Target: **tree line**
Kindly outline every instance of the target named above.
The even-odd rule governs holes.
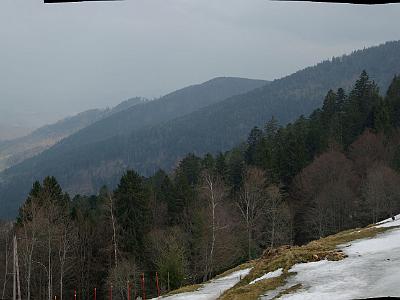
[[[156,277],[163,293],[186,284],[202,282],[242,262],[257,258],[265,249],[285,244],[299,244],[350,228],[367,225],[400,211],[400,135],[398,129],[400,122],[400,78],[395,76],[384,98],[376,85],[364,71],[348,94],[342,89],[328,92],[321,108],[316,110],[308,117],[301,117],[286,126],[280,126],[274,118],[266,123],[264,128],[253,128],[246,142],[225,153],[200,157],[190,153],[184,157],[169,175],[161,169],[147,179],[131,169],[125,172],[114,191],[104,186],[97,195],[87,196],[77,195],[72,198],[63,192],[55,177],[47,177],[41,182],[35,182],[14,223],[2,223],[0,227],[0,265],[5,266],[0,275],[1,299],[10,299],[12,291],[12,236],[17,236],[22,299],[71,299],[76,289],[80,299],[92,299],[95,286],[99,296],[107,296],[112,285],[114,299],[126,299],[129,288],[134,293],[141,291],[140,281],[144,273],[147,296],[156,296]]]

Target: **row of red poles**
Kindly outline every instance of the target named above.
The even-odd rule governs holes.
[[[145,281],[145,277],[143,272],[141,275],[141,280],[142,300],[146,300]],[[160,297],[160,293],[159,280],[158,274],[156,271],[156,282],[157,296]],[[131,297],[131,285],[128,281],[127,292],[127,300],[132,300]],[[109,300],[113,300],[113,287],[111,284],[109,292]],[[94,288],[94,300],[97,300],[97,288]],[[77,300],[77,292],[75,288],[74,293],[74,300]],[[133,300],[137,298],[136,292],[136,288],[134,291],[134,296]]]

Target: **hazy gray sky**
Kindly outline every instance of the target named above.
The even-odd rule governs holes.
[[[325,59],[365,47],[400,38],[400,5],[360,6],[341,4],[320,4],[254,0],[129,0],[119,2],[108,2],[46,5],[40,0],[0,0],[0,125],[11,122],[29,126],[40,125],[89,108],[112,106],[127,98],[134,96],[155,97],[184,86],[204,81],[217,76],[235,76],[265,79],[275,79]]]

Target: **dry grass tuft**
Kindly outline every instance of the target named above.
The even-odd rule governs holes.
[[[273,299],[273,300],[278,299],[283,296],[289,294],[293,293],[302,288],[302,284],[299,283],[299,284],[294,285],[286,289],[281,292],[276,296]]]
[[[236,287],[225,292],[219,299],[239,300],[246,299],[258,299],[260,295],[261,295],[270,290],[274,290],[285,283],[286,279],[291,274],[287,273],[281,274],[281,276],[269,279],[261,280],[251,285],[245,284]]]

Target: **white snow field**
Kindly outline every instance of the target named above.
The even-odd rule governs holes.
[[[222,278],[214,279],[209,282],[205,283],[199,290],[192,292],[184,293],[173,295],[166,297],[160,297],[160,299],[177,300],[212,300],[216,299],[226,290],[230,288],[240,281],[240,279],[247,275],[251,269],[246,269],[234,272]]]
[[[298,273],[290,278],[285,288],[301,283],[303,287],[293,294],[286,295],[280,298],[293,300],[322,299],[346,300],[351,299],[377,297],[400,297],[400,228],[395,228],[373,238],[357,240],[345,245],[339,247],[349,256],[342,261],[323,261],[298,264],[289,270]],[[390,219],[377,223],[376,227],[392,227],[400,225],[400,215],[397,215],[395,221]],[[271,297],[265,296],[261,299],[268,299]]]
[[[298,273],[289,278],[286,284],[260,297],[263,300],[270,300],[286,289],[300,283],[302,287],[291,294],[284,295],[278,299],[303,300],[345,300],[376,297],[400,297],[400,228],[394,228],[372,238],[360,239],[337,247],[346,253],[348,257],[340,261],[320,261],[294,265],[289,271]],[[212,280],[204,285],[197,291],[178,294],[159,298],[171,300],[215,300],[225,291],[232,287],[250,272],[250,268],[238,271],[224,277]],[[376,224],[375,227],[391,227],[400,226],[400,214],[395,221],[388,219]],[[249,284],[262,280],[277,277],[282,274],[282,268],[272,272],[266,273]]]
[[[253,284],[261,280],[263,280],[278,277],[282,275],[282,273],[283,269],[281,268],[271,272],[267,273],[260,277],[250,282],[249,284]]]

